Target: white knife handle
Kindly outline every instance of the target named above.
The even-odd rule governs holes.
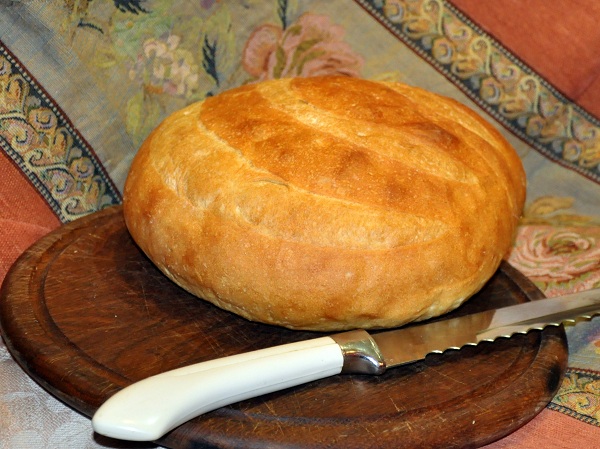
[[[203,413],[243,400],[338,374],[342,371],[344,360],[344,351],[332,337],[321,337],[314,339],[288,344],[209,361],[177,369],[148,378],[123,389],[107,400],[95,413],[92,424],[95,431],[110,437],[135,441],[154,441],[179,425]]]

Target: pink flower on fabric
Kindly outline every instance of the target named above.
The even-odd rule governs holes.
[[[572,281],[581,278],[581,282],[570,286],[570,290],[586,290],[594,287],[596,283],[600,282],[600,247],[592,235],[586,235],[586,228],[570,227],[560,228],[544,225],[528,225],[519,228],[515,247],[508,259],[510,263],[533,281],[553,284]],[[549,296],[564,293],[564,289],[550,287],[545,293]]]
[[[199,77],[197,73],[197,67],[191,54],[185,50],[179,48],[180,36],[168,35],[158,39],[152,38],[145,41],[143,45],[143,52],[139,54],[136,63],[129,73],[130,79],[137,80],[144,85],[147,91],[158,93],[166,93],[170,95],[184,97],[197,86]]]
[[[353,51],[349,45],[342,41],[345,31],[343,27],[333,24],[327,16],[305,13],[285,30],[278,26],[270,24],[263,25],[255,29],[249,38],[243,52],[243,65],[245,70],[259,81],[267,79],[300,76],[344,75],[358,77],[364,61],[362,57]]]

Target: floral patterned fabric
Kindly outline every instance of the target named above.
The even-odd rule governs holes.
[[[514,21],[493,21],[475,1],[409,0],[337,0],[323,3],[315,0],[176,0],[169,2],[154,0],[0,0],[0,262],[1,277],[20,252],[50,229],[121,201],[121,192],[129,164],[138,146],[160,121],[178,108],[236,86],[272,78],[337,74],[413,84],[459,100],[481,113],[505,135],[520,155],[528,175],[528,202],[508,261],[550,296],[600,287],[600,120],[581,106],[592,102],[590,90],[574,88],[587,80],[572,79],[571,90],[584,93],[566,98],[564,85],[555,86],[546,79],[563,79],[548,71],[558,65],[528,55],[525,62],[494,36],[511,36],[508,24],[522,22],[521,32],[537,14],[556,19],[570,14],[564,24],[585,24],[594,0],[571,5],[561,2],[536,2],[538,10],[527,18],[510,15],[510,1],[503,10]],[[569,447],[565,441],[553,446],[571,428],[585,431],[573,448],[589,442],[591,448],[600,434],[600,321],[594,320],[567,329],[570,353],[568,372],[558,393],[541,417],[492,447]],[[88,421],[47,395],[21,372],[4,347],[0,344],[0,448],[37,447],[111,447],[109,442],[94,440]],[[549,43],[557,26],[539,26]],[[506,38],[516,51],[524,48]],[[542,49],[544,40],[536,36]]]

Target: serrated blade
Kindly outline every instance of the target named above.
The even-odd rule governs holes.
[[[500,337],[509,337],[518,333],[526,333],[531,330],[554,326],[580,319],[589,319],[600,313],[600,289],[596,289],[554,298],[544,299],[444,320],[400,329],[371,334],[382,354],[388,368],[423,359],[427,354],[444,352],[449,349],[459,349],[464,346],[477,344],[483,341],[492,341]]]

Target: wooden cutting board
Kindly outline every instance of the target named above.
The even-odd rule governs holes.
[[[318,336],[318,333],[300,332],[249,322],[186,293],[161,274],[133,243],[124,225],[121,207],[113,207],[66,225],[37,242],[14,264],[0,291],[0,327],[9,350],[26,372],[49,392],[90,417],[103,401],[120,389],[147,376],[200,361]],[[190,421],[170,433],[158,443],[171,448],[236,448],[377,448],[478,447],[505,436],[533,418],[553,398],[566,368],[568,352],[563,328],[548,329],[429,357],[425,360],[391,370],[381,376],[342,375],[222,408]],[[505,263],[483,290],[451,315],[457,315],[541,298],[542,294],[520,274]]]

